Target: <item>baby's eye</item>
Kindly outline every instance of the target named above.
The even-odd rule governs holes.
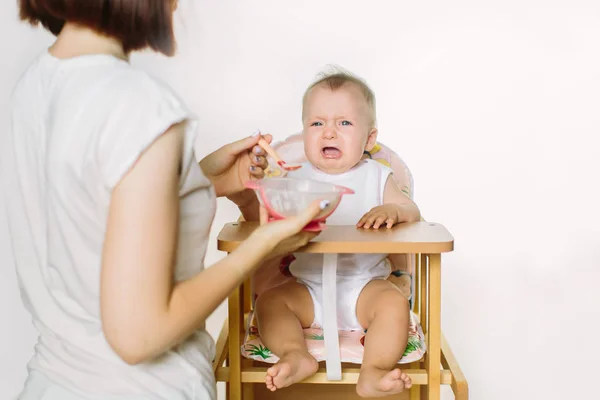
[[[349,121],[345,120],[341,122],[341,125],[344,126],[350,126],[353,124]]]
[[[322,123],[320,122],[314,122],[310,125],[313,126],[322,126]]]

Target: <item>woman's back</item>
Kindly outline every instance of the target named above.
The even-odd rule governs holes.
[[[32,314],[40,336],[30,368],[42,372],[53,381],[81,395],[104,398],[123,393],[154,394],[154,398],[184,399],[207,392],[214,394],[212,371],[207,360],[212,360],[213,342],[203,329],[191,339],[163,355],[160,363],[149,363],[131,366],[122,361],[107,343],[102,329],[100,313],[100,270],[111,192],[147,147],[173,124],[190,118],[189,112],[168,88],[118,58],[106,55],[94,55],[62,60],[45,53],[32,63],[13,92],[12,119],[13,164],[9,166],[9,186],[7,192],[8,217],[19,281],[25,305]],[[202,173],[194,157],[195,124],[191,121],[187,126],[181,169],[178,255],[174,280],[186,279],[202,270],[210,226],[214,213],[214,195],[209,182]]]

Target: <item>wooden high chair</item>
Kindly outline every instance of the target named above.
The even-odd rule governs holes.
[[[326,254],[324,268],[332,268],[339,253],[381,253],[413,255],[412,278],[411,308],[417,315],[426,338],[427,350],[422,360],[398,366],[412,377],[413,388],[399,395],[386,397],[385,399],[419,399],[440,400],[440,385],[450,385],[457,400],[468,400],[467,382],[441,331],[441,254],[453,250],[454,239],[444,226],[436,223],[421,221],[408,224],[400,224],[389,230],[364,231],[351,226],[330,226],[300,251]],[[267,390],[264,382],[267,368],[271,365],[241,357],[241,349],[253,307],[254,293],[249,279],[229,296],[228,315],[217,342],[217,351],[213,366],[217,382],[226,382],[227,399],[236,400],[307,399],[315,400],[328,399],[359,399],[354,390],[360,370],[356,364],[340,363],[337,335],[325,335],[325,345],[329,348],[325,369],[320,364],[320,369],[314,376],[293,386],[272,392]],[[218,237],[218,250],[232,252],[259,224],[255,222],[238,221],[224,225]],[[384,146],[378,144],[377,150],[388,150],[387,159],[379,160],[392,166],[396,180],[406,193],[412,197],[412,178],[408,169],[395,154]],[[300,156],[292,157],[291,153],[298,154],[298,138],[296,134],[279,146],[279,150],[287,161],[293,163],[302,162],[303,150]],[[324,332],[331,332],[331,325],[324,327]],[[328,273],[335,275],[335,268]]]

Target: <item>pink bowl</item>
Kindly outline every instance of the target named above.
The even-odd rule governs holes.
[[[326,218],[333,213],[338,206],[344,194],[352,194],[355,192],[348,188],[328,183],[311,180],[287,178],[270,178],[256,181],[248,181],[245,186],[255,191],[260,202],[268,211],[271,218],[275,220],[293,216],[304,210],[315,200],[327,200],[331,203],[312,221],[306,226],[304,230],[315,231],[323,230]]]

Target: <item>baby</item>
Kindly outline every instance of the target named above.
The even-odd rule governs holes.
[[[355,225],[362,229],[390,228],[397,223],[420,220],[419,209],[401,190],[392,178],[390,169],[373,160],[362,160],[364,152],[372,149],[377,139],[375,100],[373,92],[363,81],[342,71],[323,77],[308,88],[303,99],[303,136],[305,152],[308,162],[301,169],[288,173],[288,177],[310,179],[333,183],[354,189],[355,194],[344,197],[337,209],[326,221],[331,225]],[[409,302],[396,286],[386,280],[392,270],[385,254],[340,254],[338,258],[337,287],[338,327],[345,330],[367,330],[364,346],[364,357],[356,390],[361,397],[378,397],[396,394],[411,386],[411,379],[396,366],[403,355],[408,340]],[[266,386],[273,391],[300,381],[314,374],[319,365],[307,350],[302,328],[321,327],[323,254],[298,253],[289,268],[296,281],[283,284],[264,292],[257,298],[256,309],[261,339],[281,360],[267,371]]]

